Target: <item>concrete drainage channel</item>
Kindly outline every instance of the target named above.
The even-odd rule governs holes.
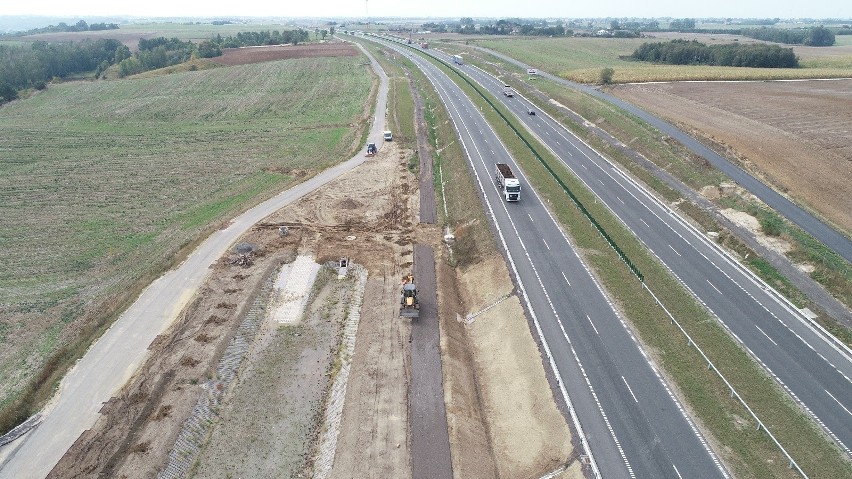
[[[234,377],[258,332],[265,317],[266,304],[269,300],[274,283],[274,275],[266,283],[241,324],[219,363],[216,372],[216,378],[208,381],[202,386],[204,391],[199,398],[190,416],[186,421],[169,456],[166,466],[158,475],[158,479],[181,479],[187,476],[198,456],[200,449],[209,435],[216,412]]]
[[[340,359],[341,367],[334,380],[326,407],[318,455],[314,465],[314,479],[323,479],[327,478],[333,466],[337,441],[346,393],[346,388],[355,347],[357,331],[360,319],[360,313],[367,277],[367,272],[362,266],[349,263],[349,274],[354,274],[356,278],[354,295],[349,307],[346,322],[343,328],[343,338],[338,354]]]
[[[279,324],[293,324],[299,322],[319,268],[311,256],[298,256],[294,262],[283,266],[279,272],[268,279],[249,310],[217,366],[215,378],[207,381],[190,417],[186,420],[165,467],[158,475],[158,479],[181,479],[189,476],[205,444],[209,439],[220,407],[236,375],[266,321],[273,321]],[[327,476],[332,466],[351,362],[360,315],[360,311],[368,273],[361,265],[350,264],[347,272],[355,277],[355,288],[344,325],[339,354],[342,366],[331,387],[323,424],[318,457],[315,463],[315,477],[322,478]]]

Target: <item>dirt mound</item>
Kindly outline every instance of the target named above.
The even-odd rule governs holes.
[[[359,52],[356,48],[348,44],[340,43],[330,43],[326,44],[284,45],[234,48],[230,49],[223,49],[223,55],[214,60],[218,63],[231,66],[295,58],[358,56]]]
[[[357,209],[363,205],[359,202],[350,198],[348,198],[340,202],[336,205],[341,208],[350,210]]]

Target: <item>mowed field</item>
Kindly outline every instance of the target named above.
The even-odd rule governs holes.
[[[357,148],[369,116],[367,104],[373,82],[361,57],[295,59],[117,81],[75,82],[54,85],[32,97],[0,106],[0,255],[0,407],[9,403],[49,356],[86,324],[109,313],[114,306],[130,299],[148,281],[174,261],[176,253],[227,218],[323,168],[349,158]]]
[[[733,149],[736,154],[782,191],[807,204],[847,232],[852,235],[852,115],[852,80],[814,81],[788,82],[747,82],[669,83],[642,85],[618,85],[611,91],[616,95],[673,122],[682,124]]]
[[[565,38],[522,38],[484,39],[480,37],[469,40],[470,44],[482,46],[510,56],[543,70],[573,81],[585,83],[599,83],[601,69],[607,67],[613,68],[615,72],[613,79],[615,83],[690,80],[723,80],[809,78],[838,78],[849,77],[852,72],[852,47],[842,36],[837,45],[830,47],[793,47],[803,68],[795,69],[769,69],[703,66],[697,65],[682,66],[655,64],[633,61],[621,58],[631,55],[641,44],[648,42],[668,41],[675,38],[694,39],[706,43],[754,42],[744,36],[718,35],[655,34],[657,37],[624,39],[614,38],[569,37]],[[464,40],[463,36],[456,36],[453,40]]]

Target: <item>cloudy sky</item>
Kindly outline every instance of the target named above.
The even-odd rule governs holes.
[[[172,16],[213,17],[217,16],[336,17],[382,17],[389,16],[412,17],[554,17],[573,18],[596,17],[659,17],[692,18],[722,17],[757,18],[852,18],[852,0],[724,0],[702,1],[666,0],[583,0],[419,0],[400,1],[396,0],[305,0],[217,2],[190,0],[148,0],[124,2],[112,0],[41,0],[32,2],[6,1],[0,8],[0,15],[65,15],[77,17],[118,15],[147,16]]]

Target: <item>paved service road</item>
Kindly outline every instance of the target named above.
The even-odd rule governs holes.
[[[527,115],[528,100],[519,95],[503,101],[522,124],[554,153],[628,227],[721,322],[841,447],[849,456],[852,439],[852,350],[805,317],[780,295],[656,198],[617,167],[545,113]],[[467,65],[460,68],[493,94],[500,96],[503,82],[472,66]]]
[[[459,134],[460,141],[467,154],[473,177],[507,259],[521,300],[530,315],[569,414],[586,454],[590,454],[594,476],[610,478],[646,477],[663,478],[700,477],[730,477],[671,392],[647,354],[643,351],[569,241],[479,111],[456,85],[432,64],[402,45],[389,45],[411,59],[426,75],[438,91]],[[492,180],[496,162],[508,163],[522,182],[521,202],[506,203]]]
[[[806,231],[829,248],[848,261],[852,263],[852,240],[815,217],[806,211],[712,150],[694,138],[665,121],[636,106],[589,86],[571,82],[538,69],[539,75],[566,86],[593,95],[629,112],[658,129],[664,134],[677,140],[687,148],[702,157],[760,199],[780,214]],[[481,47],[474,47],[525,69],[532,67],[512,58]]]
[[[40,425],[25,436],[3,447],[10,451],[5,462],[0,465],[0,479],[44,478],[79,436],[96,422],[101,406],[124,385],[146,358],[147,348],[157,335],[167,330],[207,277],[208,267],[220,258],[241,235],[262,219],[364,162],[363,152],[359,152],[355,157],[323,172],[303,183],[289,189],[235,218],[226,229],[215,232],[206,240],[176,269],[165,274],[151,284],[66,376],[61,383],[58,397]],[[375,59],[370,57],[373,69],[380,78],[380,85],[377,97],[375,114],[368,140],[380,144],[384,128],[388,82],[387,77]]]
[[[420,307],[420,317],[412,321],[412,339],[410,352],[411,366],[411,376],[409,390],[409,419],[411,435],[412,478],[417,479],[449,479],[453,478],[448,431],[448,426],[442,379],[442,370],[436,289],[436,275],[433,249],[429,246],[417,244],[414,248],[414,275]]]

